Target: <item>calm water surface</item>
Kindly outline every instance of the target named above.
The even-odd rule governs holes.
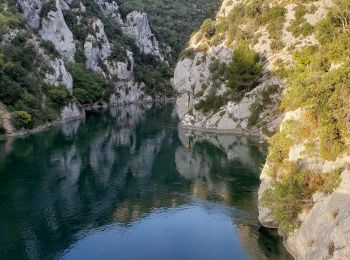
[[[280,239],[275,233],[260,227],[257,220],[257,192],[259,184],[259,170],[266,156],[265,147],[245,137],[185,132],[178,128],[173,104],[119,107],[88,113],[86,120],[55,127],[45,132],[27,137],[0,141],[0,259],[202,259],[289,259]]]

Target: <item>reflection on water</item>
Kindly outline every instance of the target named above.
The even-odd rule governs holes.
[[[86,120],[69,123],[38,134],[19,139],[0,140],[0,259],[9,259],[205,259],[284,259],[288,258],[277,235],[260,228],[257,219],[256,199],[259,182],[259,169],[266,155],[264,147],[245,137],[187,132],[178,127],[173,105],[152,104],[140,106],[116,107],[103,111],[89,112]]]

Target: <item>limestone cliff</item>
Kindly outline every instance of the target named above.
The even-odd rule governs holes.
[[[215,20],[207,20],[199,31],[194,34],[176,67],[173,81],[173,85],[178,94],[177,101],[177,109],[182,125],[189,127],[218,129],[219,130],[237,130],[257,134],[266,137],[277,130],[283,116],[278,108],[281,95],[285,86],[284,79],[278,75],[281,69],[291,63],[293,51],[318,42],[312,33],[306,37],[292,33],[291,26],[296,19],[295,14],[296,3],[286,3],[286,1],[275,1],[270,6],[261,2],[238,0],[234,1],[223,1],[222,6]],[[230,86],[227,77],[226,70],[232,61],[233,53],[236,48],[242,42],[247,42],[250,48],[257,53],[264,68],[261,77],[252,88],[242,91],[237,91]],[[313,1],[312,5],[317,11],[304,13],[306,22],[312,26],[316,24],[325,13],[327,8],[331,5],[331,1]],[[223,97],[214,108],[208,101],[214,97]],[[204,111],[199,105],[206,102],[209,108]],[[280,13],[276,18],[270,17],[275,11]]]
[[[136,102],[147,102],[155,98],[167,95],[159,91],[148,92],[148,87],[157,88],[157,86],[148,86],[147,77],[144,72],[135,71],[136,67],[146,70],[157,69],[158,64],[170,70],[165,60],[167,50],[162,50],[158,41],[152,31],[146,14],[142,12],[132,12],[122,19],[117,2],[100,0],[77,1],[67,0],[19,0],[1,4],[1,13],[5,18],[5,23],[1,30],[1,53],[5,54],[2,70],[7,71],[6,66],[13,64],[30,80],[35,77],[37,82],[30,86],[9,72],[4,76],[14,84],[21,83],[16,89],[17,101],[8,84],[1,87],[2,111],[15,111],[20,118],[11,120],[11,113],[4,113],[10,118],[1,124],[8,134],[12,134],[16,132],[15,128],[31,128],[54,121],[65,121],[85,116],[82,106],[92,106],[104,104],[122,104]],[[18,121],[17,127],[7,127],[13,120]],[[45,115],[39,113],[40,105],[42,110],[47,111]],[[21,57],[16,55],[20,50],[25,54]],[[167,92],[164,82],[159,82]],[[24,124],[25,116],[29,122]],[[148,65],[152,61],[152,68]],[[34,100],[31,104],[28,99]],[[164,78],[160,80],[169,81]]]
[[[272,1],[268,4],[263,1],[235,0],[237,1],[224,1],[216,19],[205,21],[201,29],[192,37],[175,70],[173,85],[178,94],[176,107],[182,126],[189,127],[254,133],[269,138],[270,147],[266,163],[261,174],[261,184],[259,194],[259,220],[265,227],[278,228],[281,235],[285,236],[285,245],[296,259],[347,259],[350,254],[350,249],[348,233],[349,208],[349,125],[348,90],[350,74],[349,65],[349,29],[350,21],[349,2],[344,0],[296,1]],[[242,84],[241,79],[252,80],[247,75],[253,76],[259,66],[263,66],[262,72],[252,84]],[[246,61],[254,55],[260,57],[250,65]]]

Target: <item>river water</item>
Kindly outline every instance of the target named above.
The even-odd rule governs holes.
[[[281,238],[273,231],[261,228],[257,220],[257,196],[260,169],[266,157],[266,147],[247,137],[183,131],[179,128],[173,104],[151,104],[109,108],[102,111],[89,112],[86,119],[54,127],[47,131],[22,138],[0,140],[0,259],[169,259],[290,259],[283,246]]]

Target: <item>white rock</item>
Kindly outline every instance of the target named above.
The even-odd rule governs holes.
[[[135,11],[127,15],[126,20],[122,27],[122,31],[126,34],[133,38],[136,42],[136,44],[142,53],[149,54],[157,57],[161,60],[164,60],[164,56],[160,52],[159,44],[155,36],[152,32],[149,25],[147,14],[141,12]]]
[[[72,33],[68,27],[64,19],[62,11],[58,0],[56,0],[56,9],[49,12],[46,18],[43,18],[42,23],[42,27],[39,33],[43,39],[52,42],[58,52],[68,61],[74,61],[74,56],[76,48]]]
[[[94,35],[89,34],[86,39],[84,46],[84,52],[86,60],[85,63],[86,68],[87,68],[102,74],[103,72],[99,64],[106,60],[110,56],[111,50],[111,45],[108,40],[104,30],[104,26],[100,19],[95,19],[91,22],[91,26],[94,31]]]
[[[47,73],[45,74],[45,78],[46,82],[52,85],[57,86],[65,86],[71,95],[72,94],[73,82],[73,80],[71,75],[67,70],[63,60],[59,58],[55,58],[54,60],[48,60],[48,64],[52,69],[53,73]]]
[[[262,206],[260,202],[258,205],[259,213],[258,219],[261,224],[265,227],[272,228],[276,228],[279,226],[278,225],[274,219],[271,214],[271,210],[268,207]],[[268,164],[265,164],[261,174],[260,177],[261,182],[258,193],[259,201],[261,200],[263,194],[267,189],[271,188],[271,179],[268,174],[269,168]]]
[[[63,108],[61,112],[61,117],[62,121],[66,122],[72,120],[84,117],[85,114],[84,111],[79,109],[77,105],[73,102],[71,102]]]
[[[229,14],[233,9],[236,5],[244,1],[242,0],[223,0],[222,3],[220,10],[218,13],[217,17],[225,17],[229,15]]]
[[[59,2],[61,10],[65,10],[65,11],[70,9],[69,5],[66,3],[69,1],[61,0]]]
[[[36,29],[40,27],[40,15],[42,4],[42,0],[19,0],[21,1],[17,1],[17,4],[21,10],[25,18],[27,25],[32,28]]]
[[[151,97],[145,94],[145,87],[144,83],[139,84],[139,83],[134,82],[133,80],[128,80],[130,81],[121,81],[117,82],[114,92],[111,96],[109,101],[111,105],[115,105],[126,104],[141,102],[148,102],[153,101]]]
[[[347,170],[342,173],[342,182],[338,189],[333,193],[331,195],[322,197],[318,196],[315,201],[317,202],[307,214],[299,229],[286,239],[286,245],[296,259],[347,259],[350,255],[350,219],[349,215],[350,201],[350,172]]]
[[[101,9],[106,16],[109,16],[113,18],[119,25],[123,25],[123,23],[119,10],[118,4],[114,1],[96,0],[95,1],[95,3],[100,6]]]
[[[34,46],[36,52],[41,55],[42,59],[45,64],[45,68],[47,67],[51,69],[47,70],[44,70],[45,74],[44,80],[49,84],[57,87],[62,86],[68,90],[70,94],[72,94],[73,82],[72,76],[68,71],[65,64],[64,60],[60,57],[56,57],[47,52],[48,51],[41,46],[40,40],[36,35],[32,35],[28,41]]]

